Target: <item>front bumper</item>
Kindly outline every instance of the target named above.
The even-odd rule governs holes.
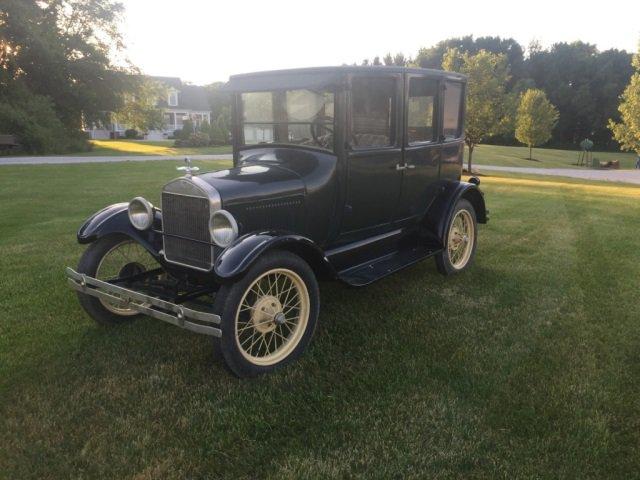
[[[65,271],[70,287],[82,293],[106,300],[118,302],[141,313],[194,332],[217,337],[221,337],[221,329],[217,327],[220,323],[220,317],[215,314],[196,310],[155,297],[106,282],[77,272],[67,266]]]

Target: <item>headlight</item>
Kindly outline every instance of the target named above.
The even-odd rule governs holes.
[[[128,215],[131,223],[137,230],[146,230],[152,226],[154,217],[153,206],[149,201],[141,197],[136,197],[129,203],[128,210]]]
[[[217,210],[211,217],[209,224],[209,228],[212,240],[217,245],[224,248],[228,246],[237,238],[238,232],[238,226],[233,216],[228,212],[224,210]]]

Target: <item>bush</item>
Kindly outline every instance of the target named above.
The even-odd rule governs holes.
[[[192,134],[186,139],[179,138],[176,140],[174,145],[177,147],[204,147],[210,145],[210,138],[208,134],[203,132],[197,132]]]
[[[65,153],[71,151],[83,151],[89,148],[86,135],[81,130],[71,130],[65,127],[57,116],[52,103],[47,97],[30,93],[27,89],[20,85],[14,84],[0,95],[0,133],[16,135],[21,151],[28,153],[42,154],[55,153]]]
[[[130,139],[134,139],[138,138],[138,131],[135,129],[126,129],[124,133],[125,138]]]

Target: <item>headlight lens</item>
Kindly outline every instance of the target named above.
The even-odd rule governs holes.
[[[137,230],[146,230],[152,226],[154,217],[153,206],[149,201],[141,197],[136,197],[129,203],[128,210],[128,215],[131,223]]]
[[[238,226],[233,216],[228,212],[224,210],[218,210],[212,215],[209,223],[209,227],[212,240],[217,245],[224,248],[230,245],[238,236]]]

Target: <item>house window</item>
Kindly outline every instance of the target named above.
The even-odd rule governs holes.
[[[187,117],[188,118],[186,113],[175,113],[176,125],[177,127],[182,128],[185,117]]]
[[[164,114],[165,125],[170,128],[174,126],[175,125],[174,120],[174,113],[169,112]]]
[[[178,104],[178,92],[176,91],[170,91],[168,95],[168,105],[171,106],[177,106]]]

